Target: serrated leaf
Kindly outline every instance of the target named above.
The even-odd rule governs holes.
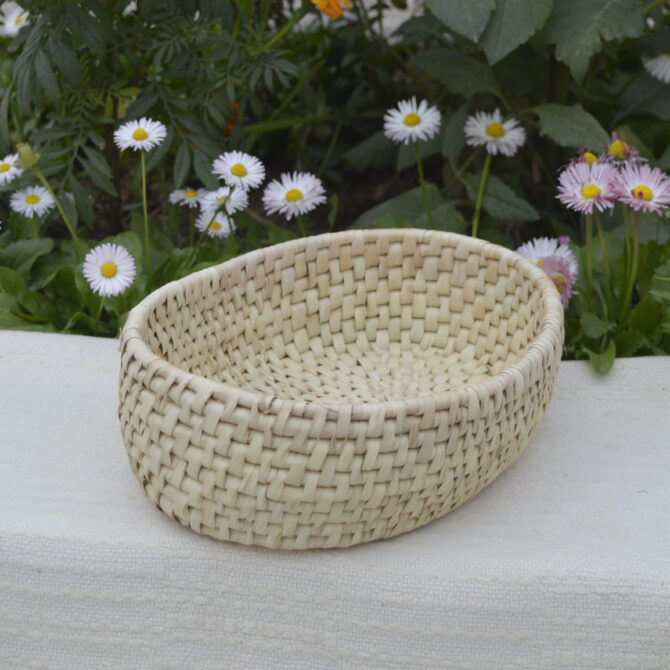
[[[594,314],[589,312],[586,312],[580,315],[580,323],[585,336],[594,339],[600,338],[608,332],[608,324]]]
[[[499,97],[500,92],[492,73],[488,66],[474,59],[446,48],[436,48],[420,52],[409,60],[408,64],[412,67],[422,70],[440,81],[452,92],[468,97],[476,93],[490,93]]]
[[[535,221],[540,218],[539,213],[527,202],[518,196],[507,185],[494,175],[489,175],[486,184],[482,202],[482,206],[489,215],[496,219],[514,221]],[[470,199],[476,200],[480,182],[480,175],[464,174],[459,176],[465,185]]]
[[[83,168],[96,185],[101,188],[109,194],[115,197],[118,195],[115,187],[111,180],[92,163],[79,155],[78,159]]]
[[[665,311],[662,305],[650,296],[645,296],[631,311],[629,324],[631,328],[645,334],[651,334],[661,323],[664,317]]]
[[[648,344],[648,340],[644,334],[633,330],[627,330],[616,336],[615,341],[617,353],[619,357],[626,357],[631,356],[644,346]]]
[[[177,152],[174,165],[173,179],[175,188],[180,189],[190,169],[191,161],[189,146],[187,141],[182,139],[182,141]]]
[[[50,34],[47,44],[48,51],[53,61],[69,84],[75,88],[79,88],[81,84],[81,70],[76,56],[69,45]]]
[[[643,32],[645,24],[644,14],[645,4],[643,0],[572,0],[561,0],[555,4],[554,9],[546,24],[544,36],[547,41],[556,45],[556,58],[568,65],[576,81],[582,82],[591,57],[602,49],[602,40],[608,41],[628,37],[637,37]]]
[[[426,4],[432,13],[450,29],[476,42],[479,38],[487,25],[490,16],[495,6],[495,0],[427,0]]]
[[[60,90],[49,59],[43,50],[36,51],[34,64],[35,70],[39,84],[47,94],[51,97],[52,101],[57,101],[60,96]]]
[[[112,171],[104,156],[98,151],[88,146],[83,146],[82,148],[88,159],[99,171],[102,174],[109,178],[112,176]]]
[[[583,147],[595,150],[607,144],[609,140],[609,135],[601,126],[597,119],[577,105],[572,106],[555,104],[546,104],[531,108],[539,117],[541,135],[548,137],[561,146],[578,149]]]
[[[488,60],[491,65],[499,61],[520,45],[524,43],[537,31],[542,28],[550,14],[553,7],[553,0],[496,0],[496,5],[484,32],[481,37],[481,42]]]
[[[587,354],[594,370],[600,374],[603,375],[608,373],[614,364],[616,353],[616,348],[615,343],[612,339],[603,353],[598,353],[594,352],[587,348],[583,348]]]

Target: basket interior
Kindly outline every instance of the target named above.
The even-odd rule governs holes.
[[[152,351],[183,370],[244,389],[281,398],[336,404],[392,401],[426,396],[482,381],[516,363],[539,333],[545,311],[543,295],[514,254],[458,235],[440,234],[425,238],[400,232],[388,235],[359,234],[325,236],[261,250],[170,285],[149,313],[146,339]]]

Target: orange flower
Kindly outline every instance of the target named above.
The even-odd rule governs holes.
[[[342,3],[348,8],[352,8],[352,4],[347,0],[310,0],[321,11],[333,19],[338,18],[343,15],[343,10]]]

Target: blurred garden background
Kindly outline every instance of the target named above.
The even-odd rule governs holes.
[[[423,227],[474,235],[521,252],[546,270],[563,296],[566,313],[566,358],[588,358],[596,370],[607,373],[617,356],[670,354],[670,139],[670,2],[634,0],[234,0],[104,0],[70,1],[24,0],[1,5],[0,113],[0,327],[116,336],[129,310],[153,288],[239,254],[296,237],[354,228]]]

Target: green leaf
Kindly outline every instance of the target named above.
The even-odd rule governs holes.
[[[485,187],[482,203],[484,210],[495,219],[514,221],[537,221],[540,217],[539,213],[528,203],[519,197],[507,185],[494,175],[489,175]],[[471,200],[476,200],[480,182],[480,175],[462,174],[460,177],[464,184]]]
[[[580,148],[585,147],[593,150],[607,144],[609,140],[609,136],[596,119],[578,105],[571,106],[555,104],[546,104],[531,108],[540,118],[540,134],[546,136],[561,146],[571,148]]]
[[[435,48],[420,52],[409,60],[408,64],[412,67],[422,70],[437,79],[453,92],[468,97],[476,93],[489,93],[500,97],[500,92],[492,73],[488,66],[474,59],[446,48]]]
[[[54,326],[50,324],[36,323],[32,323],[10,312],[0,311],[0,329],[11,330],[22,330],[48,332],[56,332]]]
[[[68,185],[73,195],[78,213],[85,222],[90,225],[93,219],[93,208],[88,193],[72,172],[68,175]]]
[[[614,119],[616,123],[625,118],[633,116],[649,114],[666,121],[670,120],[670,96],[668,92],[668,84],[659,81],[645,72],[626,90],[621,99],[619,109]]]
[[[414,144],[403,145],[399,148],[396,161],[396,168],[398,172],[413,166],[416,168],[416,153]],[[441,138],[438,133],[436,136],[426,141],[419,142],[419,149],[420,155],[423,160],[439,152],[442,144]]]
[[[350,228],[354,229],[373,228],[375,221],[387,215],[391,215],[415,225],[417,221],[426,215],[424,202],[421,187],[417,187],[377,205],[359,216]],[[428,183],[426,189],[429,205],[433,210],[446,203],[438,188],[434,184]]]
[[[631,356],[648,343],[646,336],[638,331],[631,330],[627,330],[616,336],[615,341],[617,353],[619,357],[626,357]]]
[[[193,165],[195,172],[206,188],[213,190],[217,189],[220,185],[215,176],[212,174],[211,169],[212,162],[210,158],[201,151],[194,151],[193,160]]]
[[[445,124],[442,136],[442,145],[441,152],[448,160],[453,169],[457,169],[457,162],[461,151],[465,145],[465,138],[464,129],[468,113],[468,108],[467,104],[463,104],[454,113],[450,115]]]
[[[174,135],[173,126],[169,125],[167,129],[166,137],[159,146],[154,148],[146,154],[146,171],[148,173],[164,159],[171,147]]]
[[[58,100],[60,96],[60,90],[49,59],[44,51],[40,50],[36,52],[34,64],[38,82],[43,89],[51,98],[54,102]]]
[[[520,45],[524,43],[538,30],[543,27],[553,8],[553,0],[496,0],[496,6],[481,39],[482,44],[489,63],[493,64],[499,61]]]
[[[190,152],[188,142],[183,139],[176,154],[173,176],[175,188],[180,189],[189,171],[191,163]]]
[[[589,312],[586,312],[580,315],[580,322],[585,336],[589,338],[596,339],[600,338],[608,332],[608,324],[594,314]]]
[[[600,353],[594,352],[587,348],[584,348],[585,353],[586,352],[595,371],[602,375],[607,374],[613,366],[616,354],[616,348],[614,340],[611,340],[604,352]]]
[[[67,195],[63,194],[59,198],[58,200],[63,210],[64,211],[73,230],[76,230],[78,220],[78,216],[76,208],[72,200]]]
[[[634,38],[642,34],[645,25],[644,12],[646,2],[643,0],[561,0],[555,3],[554,9],[545,26],[544,37],[547,41],[556,45],[556,58],[568,65],[576,81],[582,82],[591,57],[602,49],[602,40],[609,41],[629,37]]]
[[[393,163],[396,150],[394,143],[387,138],[381,130],[369,137],[345,153],[344,157],[352,169],[358,172],[366,170],[371,167],[378,168],[383,168]]]
[[[662,305],[650,296],[645,296],[632,310],[630,316],[630,327],[634,330],[636,330],[648,335],[654,332],[663,321],[665,311]]]
[[[495,5],[495,0],[427,0],[426,4],[432,13],[450,29],[476,42],[484,30]]]
[[[79,88],[81,84],[81,70],[76,56],[70,47],[64,42],[58,39],[54,35],[50,35],[47,42],[47,47],[51,58],[69,84],[74,88]]]
[[[0,266],[5,266],[13,269],[20,274],[25,276],[38,258],[48,254],[53,250],[54,244],[53,240],[49,239],[31,239],[29,240],[19,240],[11,243],[0,250]]]
[[[115,187],[110,178],[93,163],[79,155],[78,160],[88,175],[96,185],[114,197],[118,195]]]
[[[0,267],[0,293],[17,295],[25,289],[25,282],[19,273],[10,268],[4,267]]]

